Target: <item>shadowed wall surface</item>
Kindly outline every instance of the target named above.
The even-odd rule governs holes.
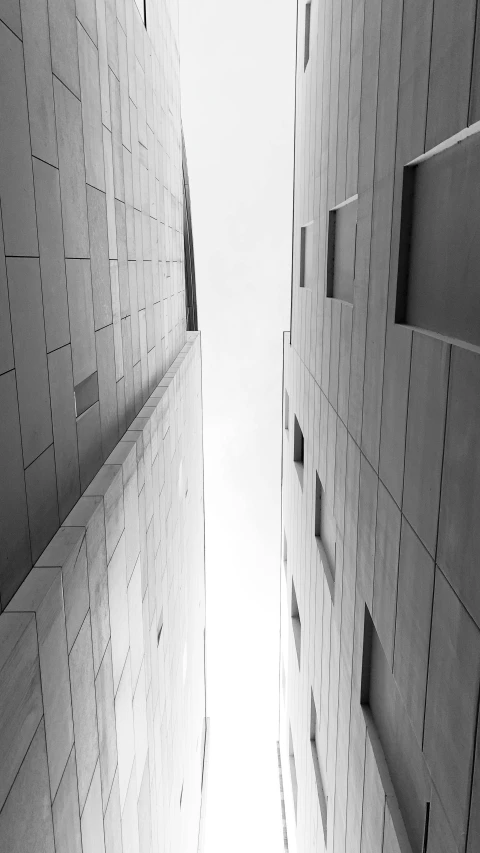
[[[323,849],[325,832],[328,853],[471,853],[479,849],[480,767],[478,756],[478,707],[480,674],[479,539],[475,518],[479,511],[480,356],[456,330],[457,343],[425,331],[395,322],[404,166],[478,120],[478,20],[474,0],[446,0],[312,0],[310,10],[299,0],[291,332],[284,339],[284,387],[289,399],[289,416],[283,432],[281,610],[280,742],[283,768],[295,761],[296,816],[287,769],[285,789],[289,843],[292,850]],[[326,296],[329,211],[358,193],[354,262],[353,305]],[[441,210],[436,210],[427,194],[416,198],[424,218],[413,218],[415,263],[426,263],[420,248],[433,240],[424,223],[448,220],[448,185]],[[309,222],[315,246],[309,286],[301,286],[301,229]],[[327,560],[324,540],[333,540],[316,509],[317,477],[334,524],[334,545]],[[465,292],[460,265],[445,286],[460,308]],[[293,449],[294,417],[304,436],[304,459],[300,476]],[[292,622],[292,579],[301,627],[300,663]],[[458,230],[442,228],[456,238],[449,250],[460,253]],[[431,306],[426,288],[420,298],[428,321]],[[306,18],[310,33],[308,62],[304,61]],[[458,159],[468,153],[468,143],[451,150]],[[316,730],[312,738],[311,694],[316,708]],[[458,186],[450,184],[454,210]],[[420,281],[413,274],[408,286],[415,288]],[[323,793],[327,801],[326,819],[321,807]],[[477,205],[480,191],[470,184]],[[321,770],[315,773],[314,750]]]

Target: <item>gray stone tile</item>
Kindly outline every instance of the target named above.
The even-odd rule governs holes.
[[[76,19],[75,0],[48,0],[52,65],[53,72],[74,94],[80,97]]]
[[[118,767],[114,779],[110,796],[104,817],[105,845],[106,853],[122,853],[121,814],[118,775]]]
[[[137,797],[137,785],[136,780],[135,767],[133,767],[128,787],[128,790],[122,814],[122,831],[123,849],[135,853],[139,853],[139,837],[138,820]]]
[[[117,765],[117,744],[115,716],[111,648],[108,644],[97,675],[95,684],[96,688],[97,716],[100,757],[100,769],[103,807],[104,812],[109,799]]]
[[[0,567],[0,597],[4,608],[30,569],[32,563],[31,557],[25,485],[15,375],[14,370],[0,376],[0,410],[2,414],[0,421],[0,468],[2,472],[0,479],[0,545],[2,556]]]
[[[90,497],[82,497],[81,502],[85,511],[86,531],[86,546],[92,639],[94,670],[96,675],[105,652],[110,636],[110,628],[106,550],[104,511],[102,498]]]
[[[408,407],[403,502],[402,511],[429,551],[433,555],[435,550],[440,492],[440,485],[443,451],[448,373],[450,353],[448,345],[425,335],[413,333],[411,376]]]
[[[84,491],[92,480],[99,469],[103,460],[102,453],[100,416],[99,403],[97,402],[92,406],[77,419],[77,425],[78,447],[80,467],[80,476],[81,490]]]
[[[0,813],[0,836],[4,850],[10,853],[55,853],[46,751],[43,721],[38,727],[3,809]]]
[[[2,757],[2,773],[0,779],[0,808],[2,808],[37,728],[43,713],[36,627],[34,615],[28,614],[3,613],[0,620],[0,679],[1,683],[0,698],[0,753]]]
[[[142,583],[141,558],[139,557],[128,585],[128,603],[130,634],[131,670],[133,689],[135,689],[140,671],[144,650],[143,631],[138,628],[143,624],[142,601]]]
[[[480,547],[480,533],[477,521],[480,506],[479,477],[480,439],[478,425],[480,421],[480,355],[455,347],[452,351],[443,470],[439,528],[437,561],[464,604],[476,621],[480,625],[480,586],[478,582],[478,555]]]
[[[480,741],[478,735],[478,718],[477,720],[477,731],[472,786],[471,802],[468,831],[468,841],[466,853],[473,853],[480,848]]]
[[[97,331],[95,335],[96,343],[99,394],[103,457],[106,458],[118,442],[118,426],[117,405],[113,324]]]
[[[113,465],[122,464],[123,495],[126,543],[127,573],[127,582],[129,582],[140,551],[139,538],[137,465],[137,456],[136,447],[132,442],[122,441],[117,446],[109,457],[107,463]]]
[[[119,65],[117,31],[117,12],[115,0],[106,0],[105,5],[106,29],[108,63],[118,78],[120,77],[119,70]],[[128,80],[126,81],[127,95],[128,93]]]
[[[86,199],[84,150],[81,105],[79,101],[58,79],[54,78],[54,92],[60,179],[62,213],[64,237],[65,256],[69,258],[89,258],[89,243]]]
[[[104,160],[107,210],[107,225],[109,249],[109,258],[112,260],[117,258],[116,228],[115,221],[114,192],[113,158],[111,132],[104,126],[103,131]]]
[[[1,0],[0,5],[0,21],[2,21],[21,39],[22,36],[19,0]]]
[[[113,672],[114,692],[116,693],[129,648],[129,633],[127,587],[126,574],[125,537],[123,533],[120,541],[113,556],[108,565],[108,581],[110,616],[111,640]],[[130,662],[129,664],[129,682],[130,680]]]
[[[125,380],[123,376],[121,379],[117,381],[117,406],[118,410],[119,432],[121,437],[125,431],[127,426],[126,419],[125,389]]]
[[[81,829],[83,853],[105,853],[105,847],[102,804],[99,762],[97,764],[81,818]]]
[[[88,496],[100,496],[104,498],[105,516],[107,563],[110,561],[124,529],[123,482],[121,465],[104,465],[88,488],[86,494]]]
[[[59,527],[58,505],[57,496],[55,462],[53,444],[25,469],[25,479],[32,559],[35,562]]]
[[[115,260],[110,262],[111,291],[112,297],[112,312],[114,331],[115,361],[116,371],[116,378],[117,382],[124,375],[123,354],[123,349],[121,325],[120,300],[118,269],[118,261]]]
[[[73,744],[73,727],[65,618],[61,569],[36,567],[30,573],[8,606],[8,612],[31,612],[36,614],[36,618],[47,749],[51,794],[52,802],[55,796]]]
[[[125,195],[123,165],[122,134],[121,117],[121,107],[120,84],[118,79],[112,71],[109,71],[109,78],[110,106],[111,114],[112,142],[114,184],[115,198],[124,201]]]
[[[100,86],[98,52],[87,33],[81,24],[77,23],[78,46],[82,111],[85,160],[85,173],[87,183],[102,191],[105,189],[102,119],[100,92]]]
[[[394,662],[393,672],[418,742],[422,743],[429,648],[431,616],[433,602],[434,564],[432,559],[408,523],[403,519],[402,526],[398,575],[398,583]]]
[[[400,511],[393,499],[381,481],[379,480],[376,525],[375,564],[373,610],[372,616],[387,659],[393,665],[393,648],[394,642],[397,587],[401,516]]]
[[[69,655],[70,674],[77,768],[80,813],[82,814],[98,758],[98,743],[94,678],[90,623],[88,613]]]
[[[64,253],[63,234],[61,211],[59,175],[58,169],[34,158],[33,165],[37,216],[44,317],[47,353],[70,342],[70,334]]]
[[[77,555],[69,558],[63,567],[63,579],[68,647],[70,651],[84,621],[89,607],[89,599],[86,544],[84,537]],[[80,529],[75,527],[75,531]]]
[[[135,758],[136,776],[140,779],[142,778],[147,759],[148,751],[148,741],[147,718],[145,676],[145,670],[143,662],[142,664],[136,685],[133,689],[134,694],[133,701],[134,730],[135,736]]]
[[[87,199],[90,243],[93,302],[95,329],[100,329],[112,322],[112,315],[109,256],[107,221],[107,211],[105,194],[90,186],[87,186]]]
[[[6,270],[3,243],[3,235],[1,211],[0,212],[0,375],[10,370],[14,367],[12,336],[10,318],[10,312]]]
[[[151,814],[151,798],[150,793],[149,762],[147,760],[143,774],[138,799],[138,814],[139,836],[139,845],[140,853],[150,853],[152,839],[151,832],[152,825]]]
[[[471,773],[471,761],[477,717],[477,703],[480,673],[480,632],[463,607],[441,572],[437,568],[436,572],[425,719],[424,752],[434,783],[442,802],[456,842],[463,838],[467,826]]]
[[[95,0],[76,0],[76,11],[77,17],[95,45],[97,44],[97,30],[96,7]]]
[[[66,263],[67,283],[69,307],[73,370],[74,386],[88,378],[97,369],[95,345],[93,302],[90,263],[89,259],[67,259]]]
[[[115,710],[117,729],[118,768],[120,801],[121,810],[123,815],[131,775],[134,765],[135,752],[131,681],[130,670],[130,659],[128,655],[127,657],[115,698]],[[129,850],[130,848],[124,844],[124,849]]]
[[[79,806],[75,754],[75,749],[73,746],[52,807],[55,843],[56,853],[82,853]]]
[[[31,155],[23,53],[22,43],[0,22],[0,98],[4,115],[9,115],[9,121],[3,123],[0,141],[0,162],[9,164],[9,168],[3,168],[0,172],[0,199],[2,206],[4,241],[6,255],[38,255],[38,249]]]
[[[16,373],[24,465],[28,465],[44,450],[51,444],[53,436],[51,420],[47,362],[43,316],[39,261],[35,258],[7,258],[7,269],[16,370]]]
[[[25,68],[32,154],[55,166],[58,162],[55,123],[49,25],[47,0],[34,3],[22,0],[21,5],[22,26]]]
[[[99,76],[102,122],[110,130],[110,103],[108,73],[108,54],[107,33],[106,10],[106,4],[105,0],[96,0],[98,48]]]
[[[78,459],[77,434],[75,416],[73,374],[72,369],[71,346],[66,346],[48,354],[48,364],[54,443],[58,504],[60,523],[64,520],[80,496],[79,464]]]
[[[125,417],[127,425],[133,421],[135,414],[135,402],[134,389],[133,366],[132,352],[131,329],[131,317],[128,316],[121,320],[122,334],[122,346],[124,370],[125,390]]]
[[[119,287],[120,313],[121,317],[127,316],[130,311],[130,298],[128,277],[127,256],[127,242],[125,212],[125,206],[123,202],[115,200],[116,227],[117,235],[118,273]]]

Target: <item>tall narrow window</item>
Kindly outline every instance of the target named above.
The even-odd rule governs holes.
[[[284,427],[287,432],[289,429],[289,396],[287,391],[285,389],[284,400]]]
[[[291,613],[292,627],[299,669],[301,662],[301,622],[300,618],[297,598],[294,583],[292,577],[291,596]]]
[[[304,54],[304,70],[305,70],[309,61],[310,53],[310,35],[311,13],[311,2],[307,2],[305,6],[305,31]]]
[[[300,259],[299,282],[299,287],[311,287],[312,276],[313,274],[312,254],[313,244],[312,231],[313,221],[302,226],[300,232]]]
[[[295,818],[297,817],[298,786],[297,779],[295,760],[291,728],[289,725],[289,757],[290,771],[292,790]]]
[[[310,727],[310,743],[315,775],[317,792],[324,836],[325,848],[327,845],[327,807],[328,801],[326,796],[318,757],[317,738],[317,716],[316,707],[313,694],[313,690],[311,690],[311,704]]]
[[[323,487],[318,474],[316,472],[315,487],[315,509],[314,530],[326,578],[332,599],[334,595],[335,571],[336,549],[336,526],[334,517],[327,503]]]
[[[326,293],[327,297],[337,299],[353,305],[353,294],[357,223],[357,196],[354,196],[329,211],[327,267],[327,284]]]

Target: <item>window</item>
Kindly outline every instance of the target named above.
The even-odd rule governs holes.
[[[96,371],[74,387],[74,397],[76,418],[78,417],[89,408],[97,402],[99,398],[98,374]]]
[[[291,728],[289,725],[289,757],[290,771],[292,790],[295,818],[297,817],[298,786],[297,782],[297,778],[295,760]]]
[[[300,265],[299,286],[302,287],[311,287],[312,271],[312,235],[311,233],[313,222],[310,222],[301,227],[300,236]]]
[[[480,243],[477,232],[480,219],[480,186],[478,180],[480,165],[480,123],[477,123],[406,165],[404,169],[395,322],[416,328],[436,337],[480,351]]]
[[[310,736],[310,743],[315,775],[318,799],[322,822],[325,846],[327,846],[327,810],[328,800],[325,794],[325,788],[323,782],[318,756],[317,739],[317,718],[316,707],[313,694],[313,690],[311,690]]]
[[[299,669],[301,664],[301,623],[296,593],[294,583],[292,577],[291,596],[291,616],[293,633]]]
[[[327,265],[327,287],[326,294],[328,298],[334,298],[353,305],[353,294],[357,222],[357,196],[354,196],[329,211]]]
[[[146,12],[147,0],[135,0],[135,2],[143,22],[143,23],[146,28]]]
[[[289,396],[287,391],[285,389],[284,400],[284,427],[287,432],[289,429]]]
[[[304,70],[305,70],[309,61],[310,51],[310,34],[311,12],[311,2],[307,2],[305,6],[305,31],[304,54]]]
[[[360,699],[365,718],[368,734],[384,788],[393,786],[400,813],[413,853],[425,853],[428,834],[431,780],[419,746],[369,611],[365,605],[363,649]]]
[[[315,486],[315,507],[314,530],[318,548],[320,553],[322,564],[332,600],[334,596],[335,568],[336,554],[336,526],[334,517],[328,505],[325,495],[323,487],[317,472],[316,471]]]

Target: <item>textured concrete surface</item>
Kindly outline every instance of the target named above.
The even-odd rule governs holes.
[[[293,271],[291,331],[284,338],[284,407],[282,501],[280,738],[290,850],[324,849],[322,813],[311,746],[311,695],[316,706],[316,748],[327,808],[326,849],[329,853],[420,853],[428,819],[427,853],[469,853],[478,847],[479,782],[478,711],[480,676],[480,638],[477,513],[480,478],[478,461],[480,356],[464,339],[457,344],[395,323],[404,165],[479,119],[478,21],[472,0],[456,4],[449,0],[329,0],[311,3],[309,62],[303,69],[305,2],[299,2]],[[329,212],[358,193],[353,305],[326,297]],[[334,583],[323,565],[316,484],[319,479],[334,531]],[[310,222],[313,261],[308,287],[302,286],[301,229]],[[442,191],[446,199],[438,225],[447,241],[456,229],[448,227],[449,191],[454,209],[458,191],[444,179]],[[458,264],[447,282],[462,313],[462,266]],[[304,436],[302,477],[299,481],[293,438],[295,421]],[[293,583],[301,628],[301,647],[298,661],[291,605]],[[295,770],[295,810],[289,770],[293,755]],[[469,164],[455,164],[462,174]],[[427,259],[416,257],[418,270]]]

